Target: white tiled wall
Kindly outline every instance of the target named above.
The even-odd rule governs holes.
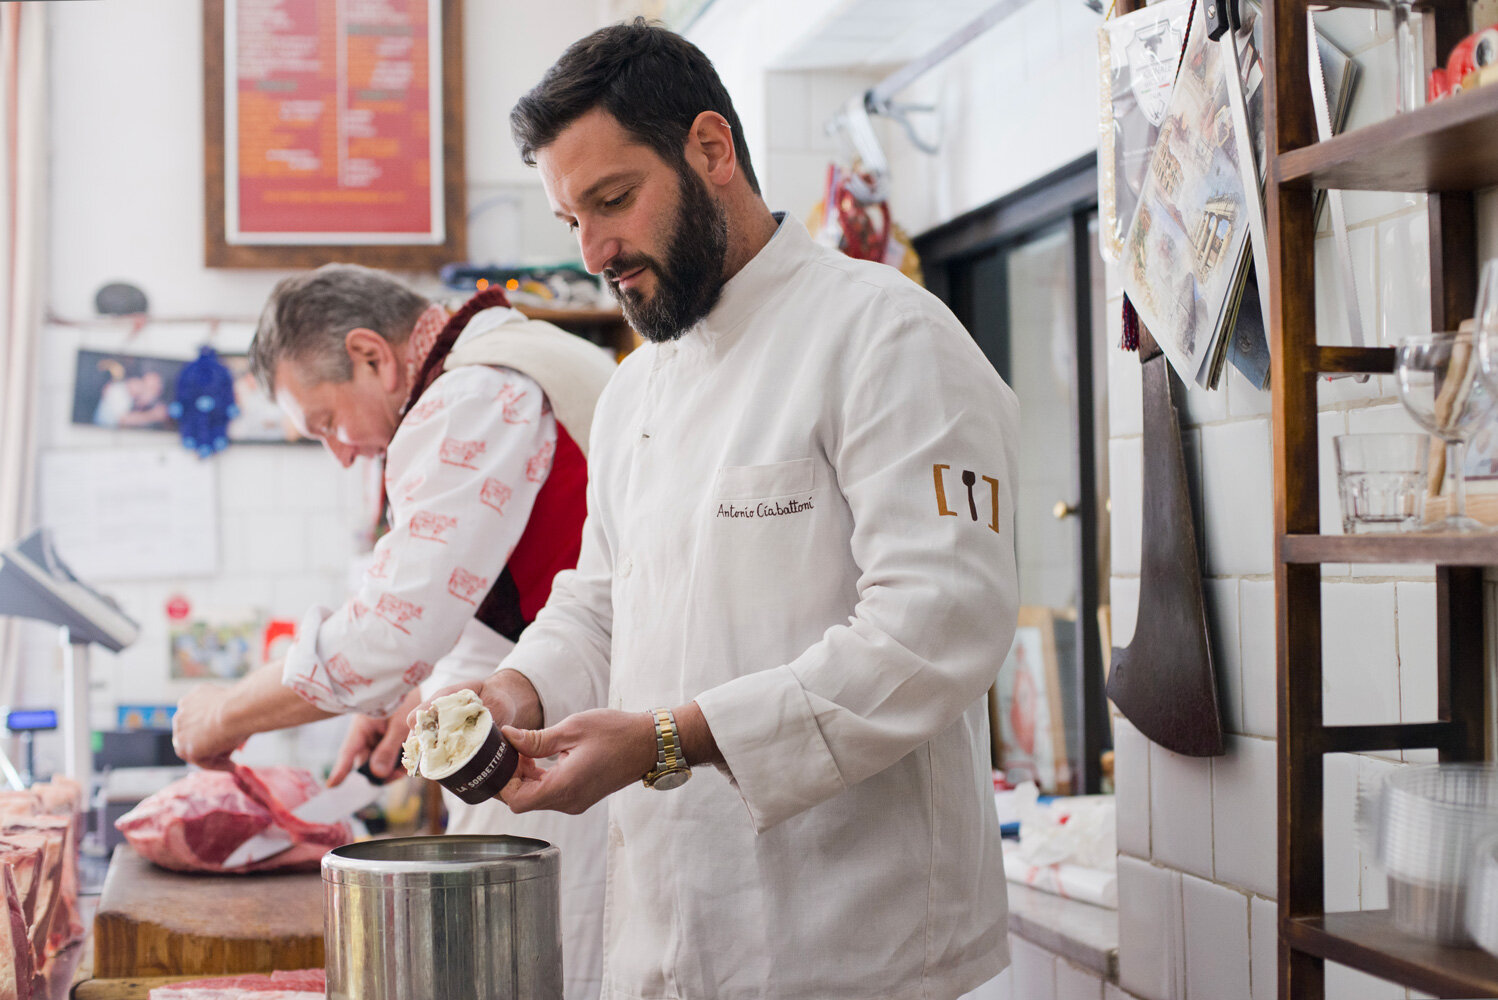
[[[1186,948],[1186,996],[1210,997],[1214,1000],[1250,1000],[1249,898],[1241,893],[1205,880],[1184,876],[1182,885]]]
[[[1120,984],[1130,995],[1152,1000],[1276,997],[1277,951],[1275,612],[1268,397],[1230,374],[1218,392],[1189,391],[1183,409],[1183,446],[1198,490],[1204,587],[1228,744],[1226,755],[1207,762],[1182,758],[1151,744],[1121,718],[1115,718],[1115,770],[1119,800]],[[1332,723],[1431,719],[1435,715],[1435,590],[1431,566],[1325,566],[1322,592],[1325,718]],[[1429,325],[1428,251],[1423,197],[1350,193],[1346,202],[1359,303],[1368,343],[1387,344]],[[1126,645],[1139,597],[1140,398],[1137,358],[1114,351],[1109,362],[1110,472],[1114,518],[1112,536],[1115,644]],[[1384,876],[1360,848],[1354,812],[1359,790],[1400,765],[1401,754],[1329,757],[1326,762],[1326,903],[1332,910],[1387,907]],[[1415,429],[1387,377],[1319,383],[1322,531],[1341,531],[1330,440],[1338,433]],[[1367,67],[1364,89],[1354,109],[1353,125],[1387,115],[1389,44],[1369,12],[1343,10],[1326,22]],[[1334,249],[1325,231],[1317,243],[1319,339],[1327,343],[1347,343],[1347,309],[1333,278]],[[1334,1000],[1405,999],[1406,989],[1328,964],[1328,997]],[[1491,197],[1481,200],[1482,230],[1491,252],[1498,251],[1498,217]],[[1122,304],[1114,281],[1109,311]],[[1428,760],[1429,753],[1414,752],[1403,760]]]

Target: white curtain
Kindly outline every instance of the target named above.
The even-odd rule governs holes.
[[[46,129],[46,3],[4,2],[0,4],[0,547],[24,535],[30,525],[34,480],[38,350],[44,293],[47,136]],[[18,679],[15,675],[17,637],[13,619],[0,618],[0,704],[12,704]]]

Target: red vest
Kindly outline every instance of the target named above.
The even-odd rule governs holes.
[[[515,642],[547,601],[556,574],[576,567],[580,551],[582,527],[586,517],[587,460],[559,419],[556,423],[557,442],[551,468],[535,500],[527,525],[502,571],[474,615],[477,620]],[[509,304],[501,288],[495,287],[473,296],[445,325],[416,378],[404,412],[408,412],[443,371],[443,364],[466,325],[479,311]]]

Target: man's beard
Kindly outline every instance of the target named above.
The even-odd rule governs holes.
[[[645,338],[656,343],[675,340],[709,313],[721,294],[728,239],[727,213],[711,196],[704,182],[685,167],[679,173],[678,208],[672,229],[665,242],[666,252],[664,263],[643,253],[617,258],[602,272],[613,295],[620,301],[627,322]],[[642,266],[649,268],[656,277],[656,291],[648,299],[636,288],[620,290],[616,279]]]

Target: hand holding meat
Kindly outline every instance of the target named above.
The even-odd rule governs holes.
[[[204,684],[195,688],[179,701],[173,720],[173,748],[184,761],[211,769],[226,770],[229,766],[229,757],[243,742],[242,738],[228,730],[223,721],[223,710],[228,698],[229,689],[226,685]]]

